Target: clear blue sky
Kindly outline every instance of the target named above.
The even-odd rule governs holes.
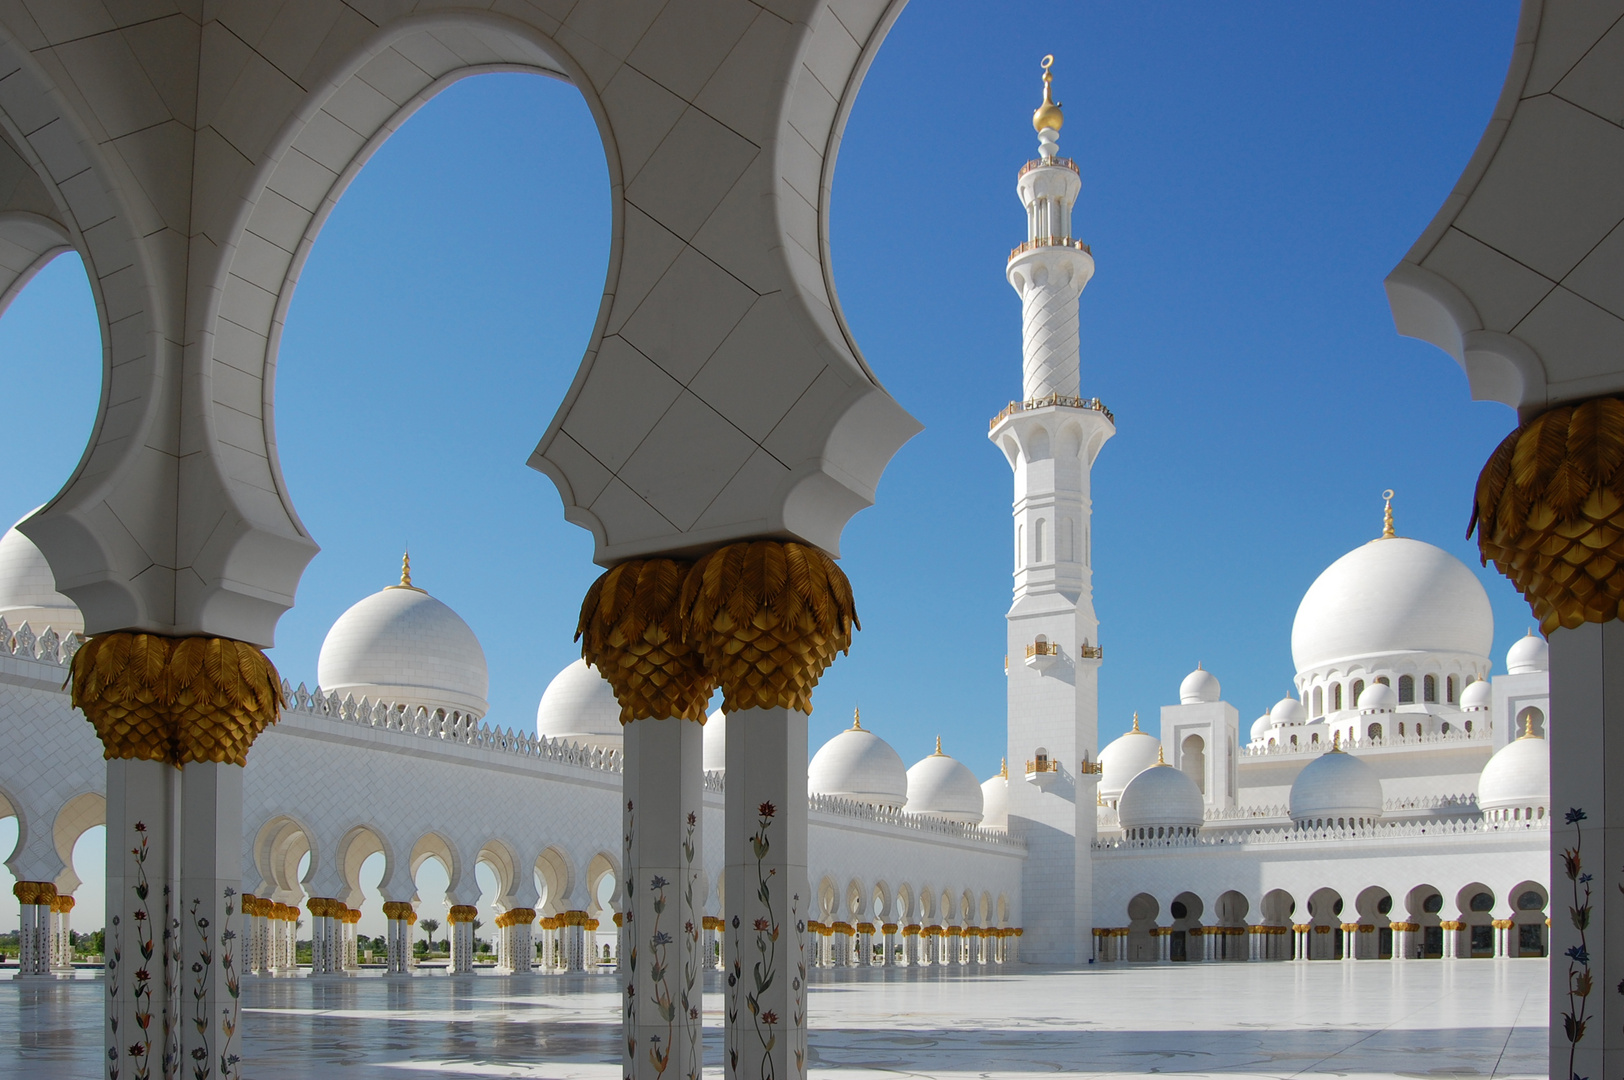
[[[834,186],[832,241],[838,290],[857,339],[889,390],[927,426],[892,462],[875,505],[852,521],[843,543],[865,630],[817,691],[814,746],[847,722],[853,706],[911,762],[929,752],[936,733],[982,777],[996,770],[1003,743],[1003,620],[1009,597],[1009,468],[985,438],[987,419],[1020,390],[1019,301],[1002,277],[1006,251],[1025,236],[1014,173],[1036,150],[1028,118],[1039,97],[1038,58],[1054,52],[1057,94],[1067,107],[1062,152],[1079,160],[1085,181],[1075,231],[1092,244],[1099,270],[1083,299],[1084,389],[1114,409],[1120,429],[1095,468],[1095,590],[1102,626],[1101,743],[1168,701],[1198,659],[1218,675],[1245,724],[1290,688],[1289,628],[1298,598],[1322,567],[1379,531],[1382,488],[1395,487],[1399,530],[1477,562],[1464,536],[1475,473],[1515,420],[1504,406],[1470,403],[1463,375],[1442,352],[1395,335],[1380,282],[1439,206],[1476,144],[1503,80],[1517,16],[1515,3],[1064,5],[1065,23],[1049,31],[1001,4],[919,0],[904,13],[869,74],[846,134]],[[402,547],[411,545],[417,582],[456,608],[478,632],[491,662],[491,721],[527,728],[546,681],[573,658],[576,606],[595,573],[587,533],[565,523],[552,484],[524,466],[579,362],[602,295],[609,221],[606,166],[588,113],[573,88],[540,78],[491,74],[455,84],[404,126],[359,175],[318,239],[293,302],[277,375],[278,436],[292,497],[323,549],[308,571],[272,656],[289,679],[312,681],[322,634],[347,605],[394,580]],[[70,256],[50,266],[0,321],[10,428],[0,510],[15,519],[49,497],[69,473],[91,426],[101,353],[82,269]],[[1496,660],[1531,620],[1509,585],[1483,571],[1496,613]]]

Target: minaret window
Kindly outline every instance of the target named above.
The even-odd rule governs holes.
[[[1343,707],[1343,689],[1340,683],[1332,684],[1331,691],[1331,707],[1332,711],[1340,711]]]
[[[1404,675],[1399,677],[1398,696],[1400,704],[1413,704],[1415,699],[1415,688],[1413,676]]]
[[[1194,781],[1204,797],[1206,791],[1205,744],[1201,736],[1193,734],[1185,739],[1181,747],[1182,771]]]
[[[1437,703],[1437,681],[1435,676],[1429,674],[1424,677],[1423,682],[1423,701],[1426,703]]]
[[[1046,519],[1039,518],[1035,523],[1034,534],[1034,562],[1040,564],[1045,561],[1045,553],[1047,524]]]

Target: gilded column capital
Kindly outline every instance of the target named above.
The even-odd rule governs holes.
[[[1551,409],[1519,426],[1495,449],[1478,478],[1469,535],[1475,529],[1483,562],[1492,561],[1529,602],[1543,632],[1618,619],[1624,602],[1624,400],[1605,397]]]
[[[595,580],[583,601],[576,637],[582,644],[582,656],[609,681],[621,706],[621,724],[640,719],[686,719],[703,723],[715,681],[685,631],[679,604],[692,563],[679,559],[653,558],[628,561],[614,567]]]
[[[53,903],[57,894],[56,886],[53,882],[25,881],[19,880],[14,883],[13,890],[14,895],[22,905],[47,905]]]
[[[118,632],[94,635],[74,655],[71,667],[72,703],[91,721],[103,743],[105,759],[166,761],[179,766],[194,762],[245,764],[249,747],[264,728],[275,722],[283,702],[280,678],[273,665],[257,647],[228,639],[200,637],[174,638],[144,633]]]
[[[850,584],[831,557],[819,549],[795,542],[757,541],[730,544],[696,561],[683,586],[681,604],[690,639],[724,692],[724,708],[728,713],[755,708],[789,708],[811,713],[811,691],[836,655],[849,650],[854,629],[860,629]]]
[[[452,905],[448,911],[447,922],[451,924],[472,923],[478,918],[477,906],[471,905]]]

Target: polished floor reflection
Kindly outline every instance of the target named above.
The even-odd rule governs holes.
[[[1545,1073],[1546,963],[1532,960],[1337,962],[1100,967],[1074,972],[976,975],[929,969],[819,972],[814,986],[811,1072],[850,1080],[886,1077],[1021,1077],[1059,1071],[1100,1077],[1166,1073],[1244,1077],[1342,1076],[1535,1077]],[[409,1080],[413,1075],[616,1080],[619,1070],[618,981],[611,976],[448,977],[436,975],[394,984],[372,976],[332,981],[254,980],[244,987],[249,1022],[244,1075],[251,1080]],[[41,988],[0,982],[0,1077],[93,1077],[101,1074],[101,983],[85,979]],[[721,1077],[720,997],[713,985],[707,994],[707,1073]]]

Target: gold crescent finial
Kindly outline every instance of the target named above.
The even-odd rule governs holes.
[[[1384,525],[1381,538],[1396,538],[1394,529],[1393,515],[1391,503],[1395,493],[1391,488],[1382,492],[1385,504],[1384,511]]]
[[[409,550],[403,553],[401,569],[400,583],[387,587],[393,589],[404,589],[414,591],[423,592],[425,591],[413,585],[411,579],[411,571]]]
[[[1044,95],[1042,103],[1033,115],[1034,130],[1040,133],[1047,127],[1059,131],[1063,124],[1063,116],[1060,104],[1052,99],[1052,76],[1051,69],[1054,59],[1053,54],[1044,57],[1041,65],[1043,69]]]

